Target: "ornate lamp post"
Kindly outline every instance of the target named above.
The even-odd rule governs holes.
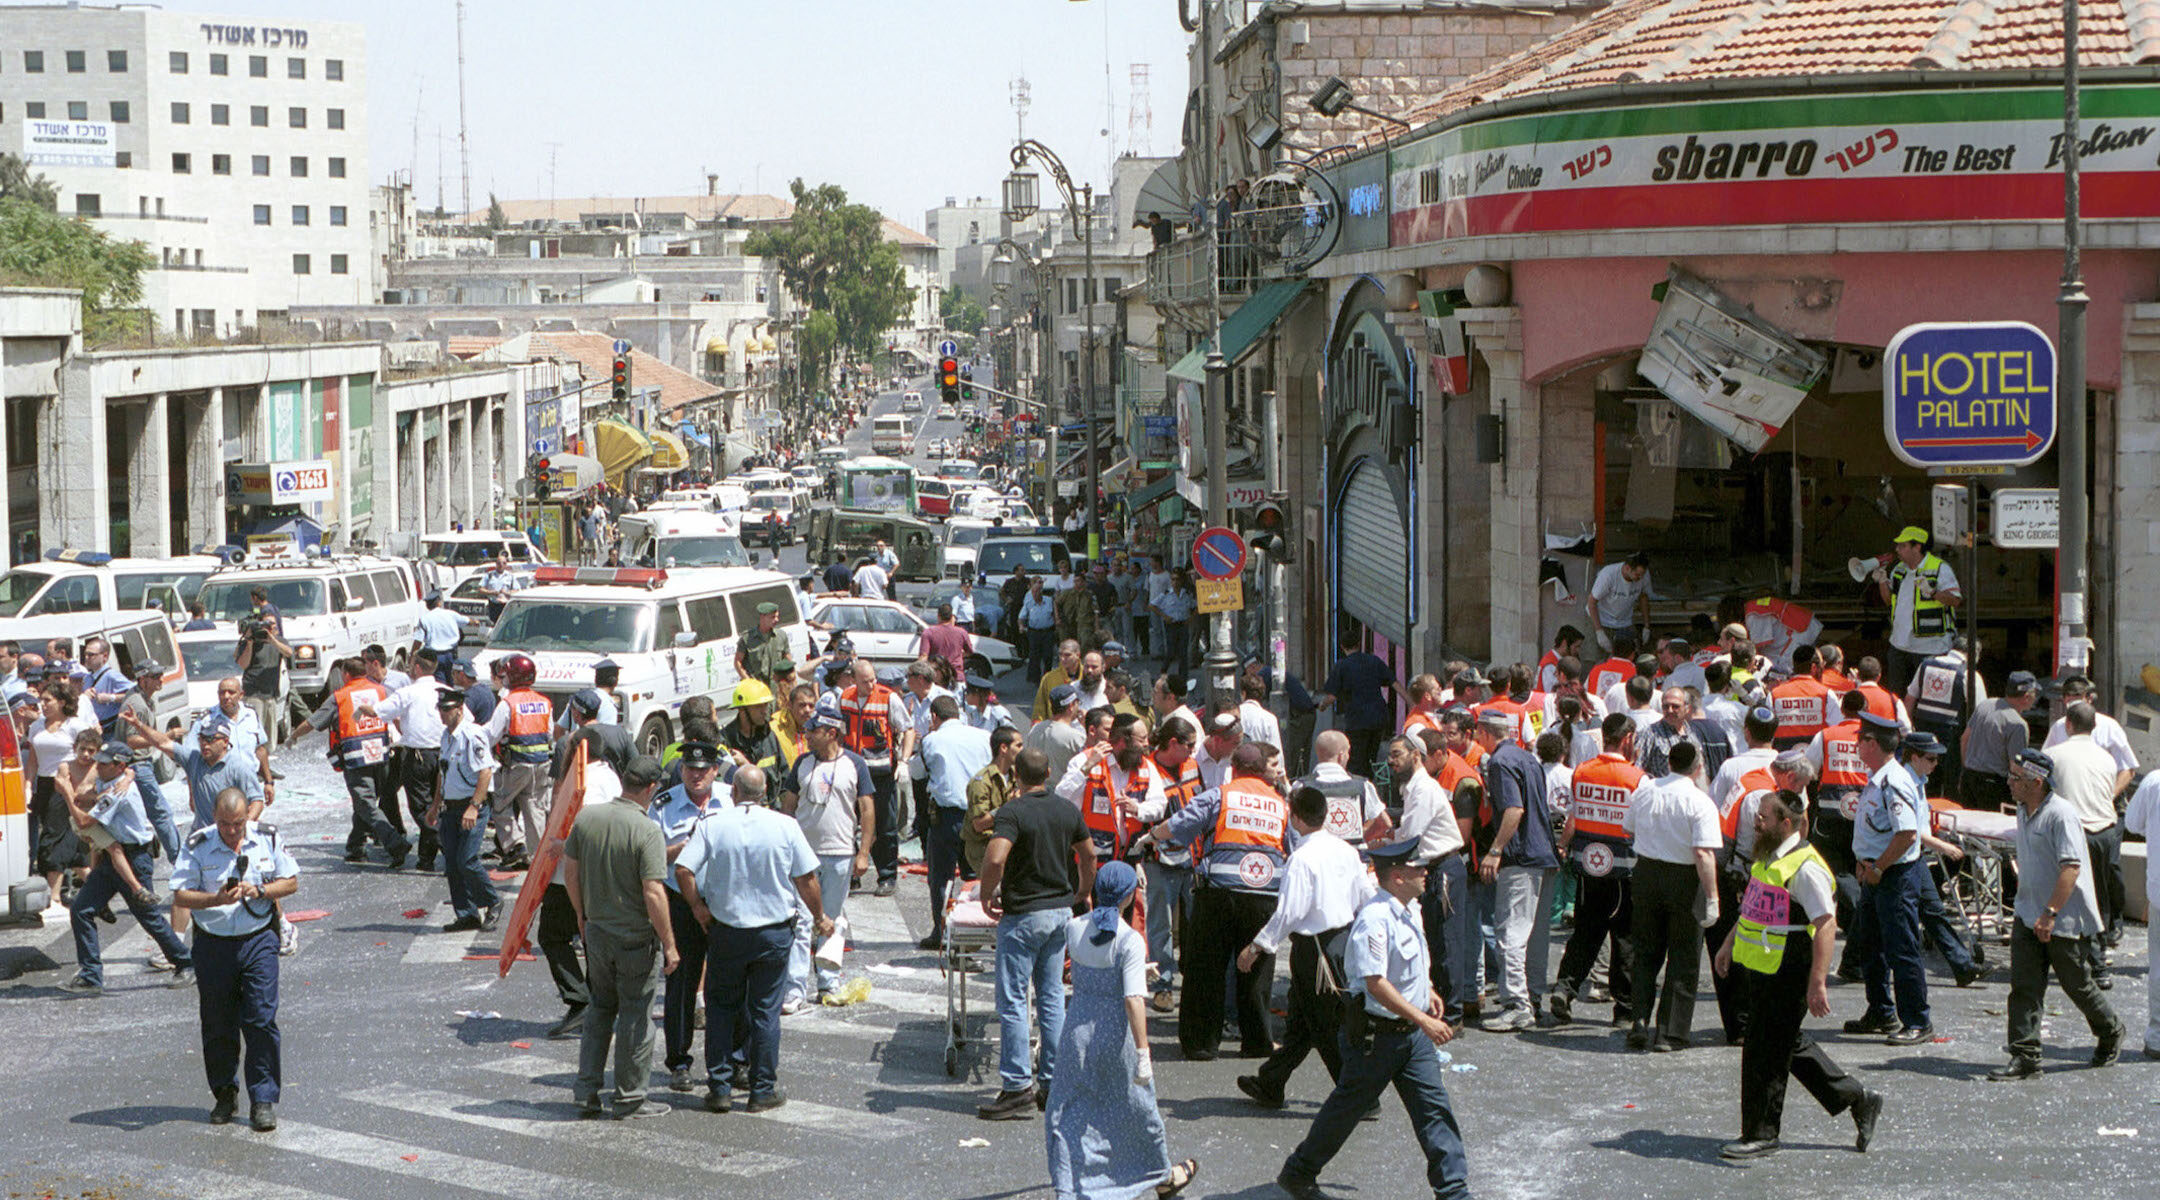
[[[1094,302],[1096,284],[1093,251],[1093,195],[1091,185],[1081,184],[1076,187],[1063,163],[1054,153],[1032,138],[1015,145],[1010,156],[1013,169],[1003,182],[1003,215],[1008,222],[1022,222],[1040,211],[1038,175],[1027,168],[1031,160],[1041,162],[1050,172],[1067,205],[1083,242],[1085,280],[1082,293],[1086,311],[1083,329],[1083,415],[1085,426],[1087,557],[1092,562],[1102,555],[1097,444],[1097,404],[1094,364]],[[1051,460],[1053,485],[1057,460]]]

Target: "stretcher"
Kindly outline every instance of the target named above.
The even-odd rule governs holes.
[[[945,980],[947,1007],[944,1065],[948,1077],[958,1075],[961,1051],[969,1044],[969,981],[971,975],[987,975],[994,965],[997,922],[982,909],[974,882],[956,888],[947,908],[940,964]]]
[[[2015,880],[2015,845],[2016,819],[2014,814],[1964,808],[1945,800],[1930,798],[1935,836],[1958,847],[1965,857],[1961,866],[1941,862],[1944,902],[1957,912],[1974,936],[2007,943],[2014,914],[2006,882]]]

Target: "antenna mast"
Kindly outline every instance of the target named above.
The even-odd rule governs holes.
[[[458,0],[456,7],[456,35],[458,68],[459,126],[458,139],[460,151],[462,211],[468,215],[471,211],[469,155],[465,95],[465,70],[466,64],[463,37],[465,13],[464,0]]]
[[[1129,66],[1131,95],[1128,108],[1127,153],[1139,156],[1152,156],[1152,118],[1150,64],[1134,63]]]

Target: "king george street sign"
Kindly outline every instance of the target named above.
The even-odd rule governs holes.
[[[1980,465],[2012,467],[2033,463],[2049,450],[2056,433],[2055,350],[2044,333],[2023,322],[1918,323],[1901,330],[1888,346],[1883,366],[1883,430],[1891,451],[1910,466],[1941,470]]]

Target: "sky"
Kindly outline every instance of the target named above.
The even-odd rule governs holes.
[[[1033,90],[1025,128],[1064,159],[1077,181],[1104,184],[1111,150],[1127,149],[1132,63],[1151,67],[1152,152],[1175,153],[1186,87],[1188,38],[1177,23],[1178,0],[625,0],[598,4],[543,0],[469,0],[466,9],[466,98],[473,205],[483,207],[488,196],[547,198],[552,154],[555,195],[697,193],[714,172],[720,191],[786,194],[790,179],[839,183],[854,198],[915,229],[946,196],[996,198],[1016,129],[1009,86],[1024,75]],[[432,207],[438,195],[438,130],[449,206],[459,207],[454,0],[224,0],[214,4],[166,3],[168,11],[269,18],[300,27],[310,18],[358,22],[366,26],[371,175],[377,182],[416,166],[417,199]]]

